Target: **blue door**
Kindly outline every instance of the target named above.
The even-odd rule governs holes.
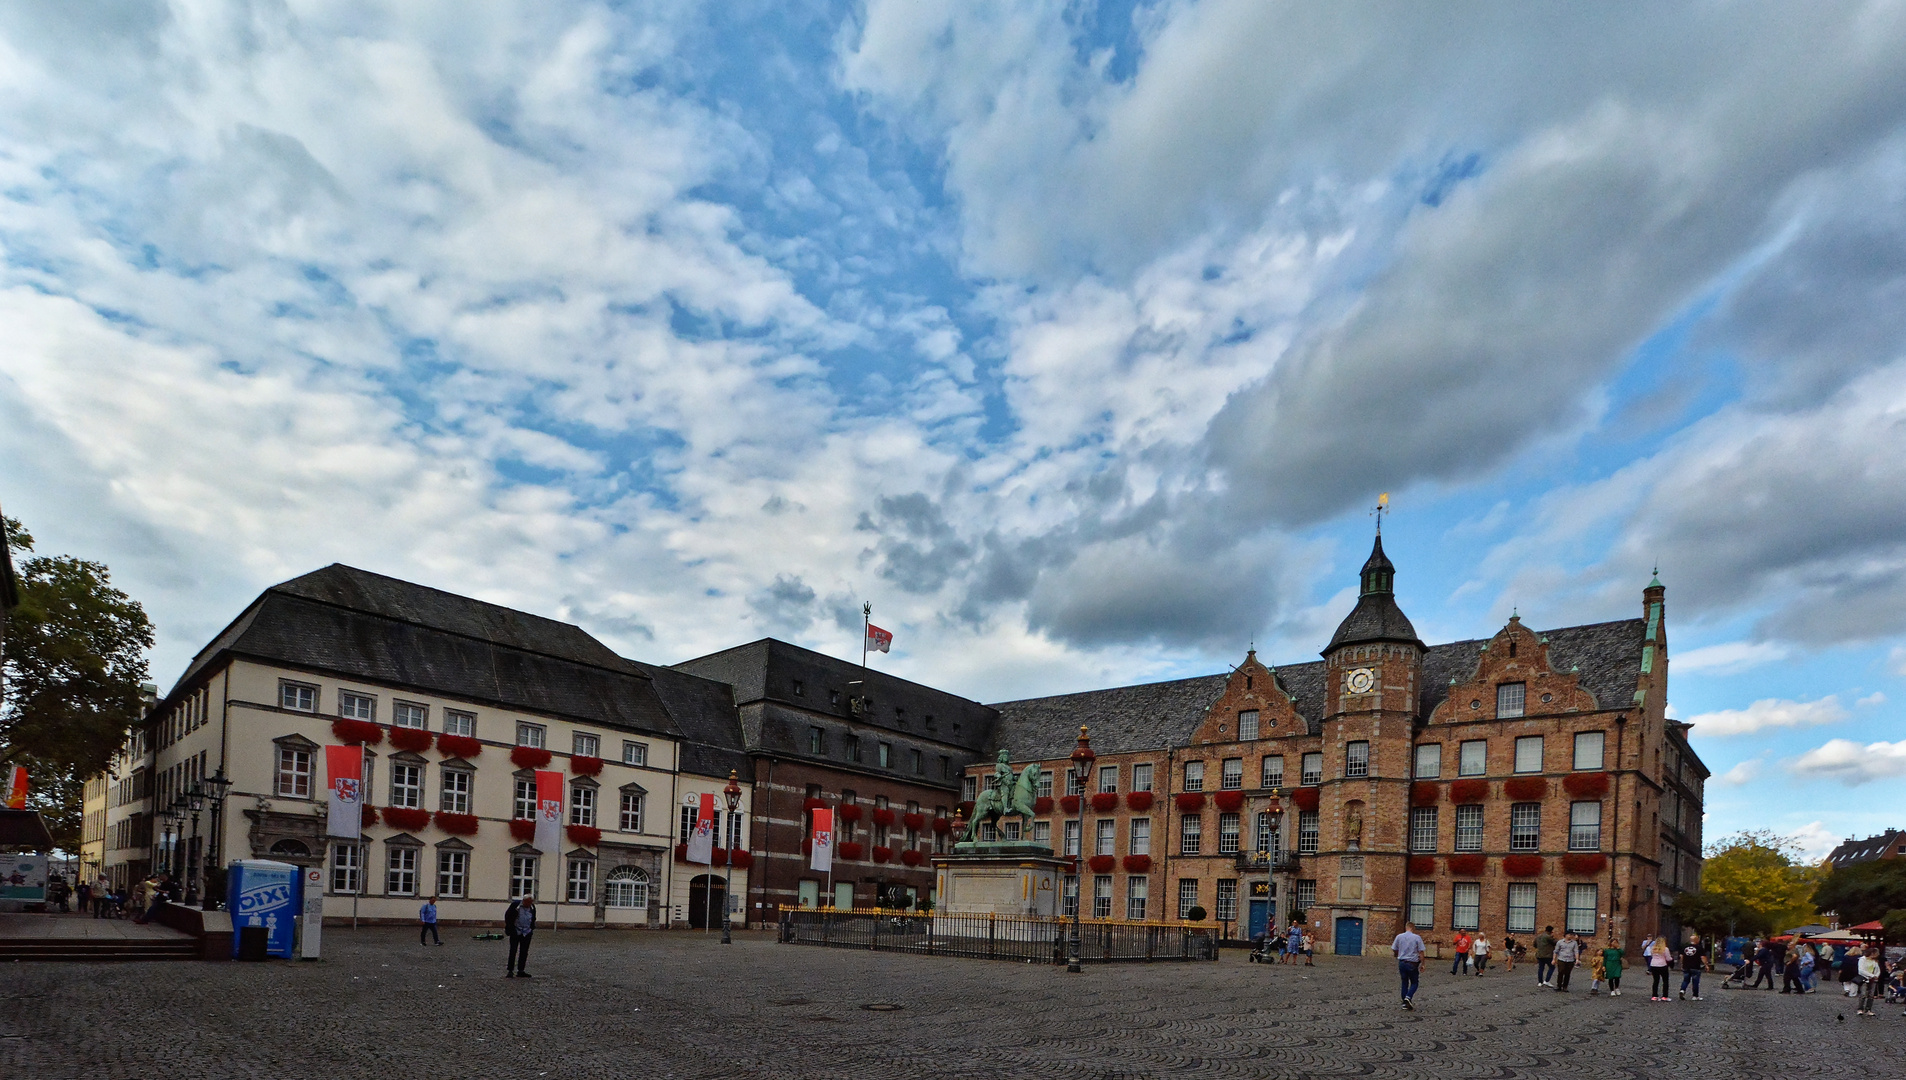
[[[1336,920],[1334,943],[1334,950],[1337,955],[1361,955],[1363,944],[1363,920],[1352,917],[1341,917]]]
[[[1248,938],[1254,940],[1266,931],[1268,921],[1269,903],[1268,899],[1251,899],[1249,909]]]

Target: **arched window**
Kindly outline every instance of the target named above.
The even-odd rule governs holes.
[[[640,868],[623,865],[612,869],[604,881],[604,896],[606,908],[645,909],[649,901],[649,874]]]
[[[307,845],[297,839],[284,839],[273,844],[270,848],[268,853],[273,855],[303,858],[311,858],[311,853]]]

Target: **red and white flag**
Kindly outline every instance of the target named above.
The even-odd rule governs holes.
[[[25,809],[26,799],[30,784],[27,769],[20,765],[13,765],[8,771],[4,806],[10,809]]]
[[[711,793],[703,793],[700,797],[700,802],[693,832],[687,842],[686,859],[691,863],[712,864],[715,826],[715,796]]]
[[[545,854],[552,854],[560,850],[563,807],[563,773],[559,771],[548,771],[538,770],[535,774],[537,805],[537,815],[535,820],[534,845]]]
[[[325,746],[325,756],[329,793],[328,832],[331,837],[355,840],[361,838],[363,794],[362,785],[364,769],[363,747],[359,746]]]
[[[866,627],[866,646],[868,650],[889,653],[892,640],[892,633],[869,623]]]
[[[810,869],[818,872],[831,873],[833,857],[833,810],[826,808],[812,810],[813,819],[811,846]]]

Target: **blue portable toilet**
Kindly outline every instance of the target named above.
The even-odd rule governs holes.
[[[290,959],[294,948],[294,917],[301,912],[301,869],[292,864],[268,860],[234,860],[228,868],[228,908],[233,924],[233,956],[237,956],[243,928],[262,926],[268,929],[266,955]]]

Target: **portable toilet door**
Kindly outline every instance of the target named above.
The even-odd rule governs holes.
[[[1334,952],[1338,955],[1363,955],[1363,920],[1355,917],[1339,917],[1335,923]]]

